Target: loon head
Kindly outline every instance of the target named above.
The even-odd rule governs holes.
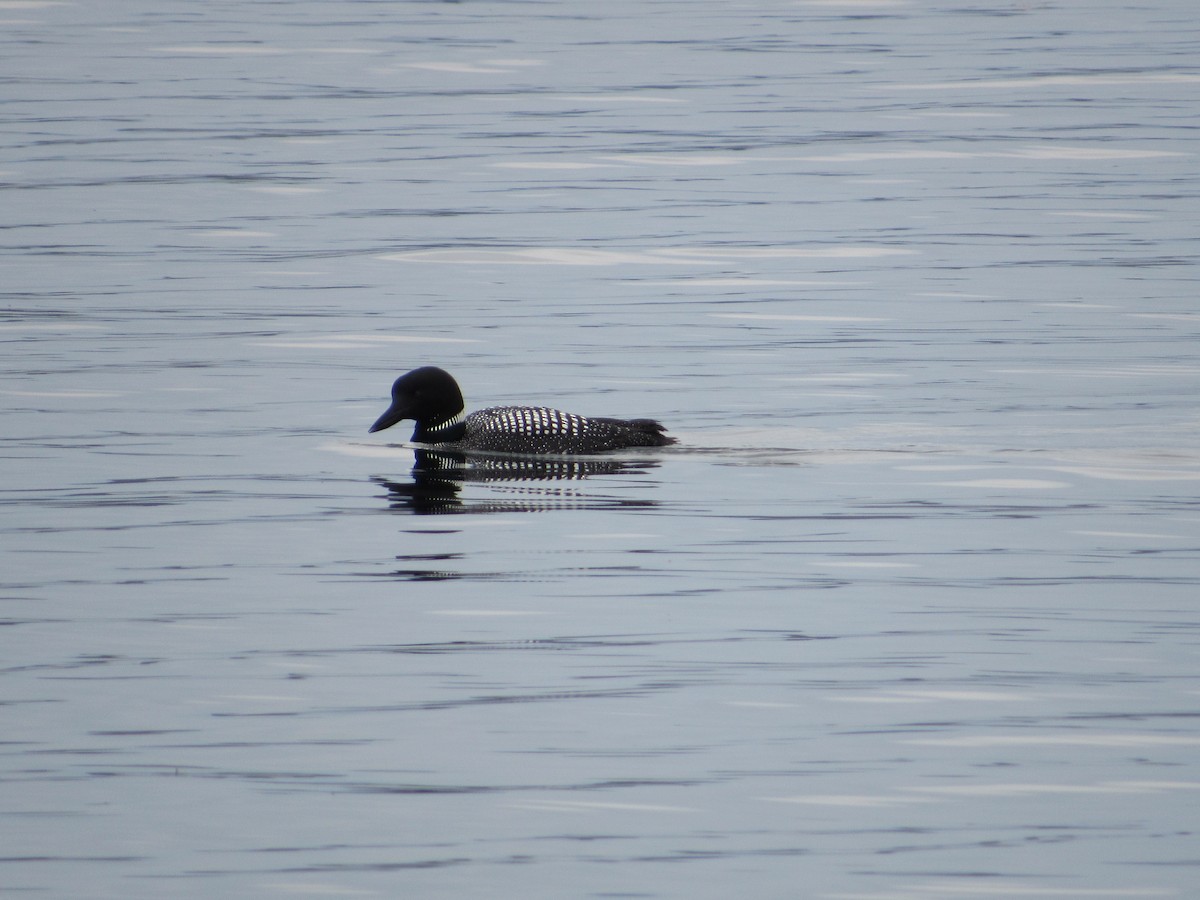
[[[390,406],[370,427],[369,434],[388,428],[405,418],[417,421],[418,431],[437,429],[461,416],[464,410],[464,401],[460,388],[452,376],[440,368],[429,366],[416,369],[396,379],[391,390],[392,401]]]

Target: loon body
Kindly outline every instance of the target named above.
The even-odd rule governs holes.
[[[416,420],[412,441],[457,449],[526,454],[590,454],[625,448],[673,445],[677,440],[664,434],[664,426],[652,419],[623,419],[585,417],[544,407],[510,406],[494,407],[467,414],[461,390],[450,374],[437,367],[421,367],[401,376],[392,384],[392,404],[368,430],[373,433],[387,428],[404,419]]]

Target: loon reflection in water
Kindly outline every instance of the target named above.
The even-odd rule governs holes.
[[[389,506],[394,511],[424,514],[542,511],[561,509],[585,509],[651,507],[658,505],[655,501],[596,493],[574,484],[561,485],[556,482],[580,482],[596,476],[620,474],[640,474],[657,467],[658,461],[651,459],[489,456],[445,450],[415,449],[415,462],[409,482],[375,476],[374,481],[387,489]],[[483,483],[510,496],[465,499],[459,494],[466,483]]]

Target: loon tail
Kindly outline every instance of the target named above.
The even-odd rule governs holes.
[[[677,439],[665,434],[665,427],[655,419],[632,419],[626,422],[630,429],[636,433],[632,436],[639,440],[636,446],[669,446],[677,443]]]

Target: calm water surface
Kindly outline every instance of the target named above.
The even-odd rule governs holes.
[[[2,454],[0,885],[6,894],[61,898],[260,897],[783,898],[1194,897],[1200,862],[1200,426],[1196,243],[1200,28],[1188,0],[1058,2],[337,2],[0,3]],[[661,417],[681,445],[598,460],[415,471],[404,429],[366,436],[396,374],[425,363],[454,371],[473,406],[532,401],[590,414]]]

